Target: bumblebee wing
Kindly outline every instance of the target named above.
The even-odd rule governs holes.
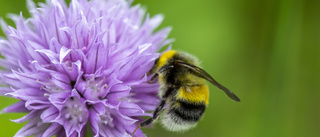
[[[235,101],[240,102],[240,99],[231,91],[219,83],[215,80],[204,70],[194,65],[189,64],[179,60],[176,60],[177,65],[188,68],[192,71],[191,72],[197,76],[198,76],[207,80],[215,86],[219,88],[221,90],[225,92],[225,95],[226,93],[228,97]]]

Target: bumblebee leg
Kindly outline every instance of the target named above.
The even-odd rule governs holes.
[[[158,73],[162,73],[168,70],[173,68],[175,66],[171,65],[166,65],[162,67],[158,70],[157,74]]]
[[[148,83],[150,84],[160,75],[157,73],[155,73],[152,77]]]
[[[180,87],[172,87],[168,89],[167,89],[166,93],[162,96],[162,100],[161,102],[156,109],[153,114],[152,120],[153,118],[153,120],[157,119],[161,111],[162,111],[166,101],[167,97],[174,91],[178,90]]]
[[[132,137],[134,137],[134,132],[135,134],[136,130],[147,125],[148,125],[153,122],[153,118],[150,118],[146,120],[139,124],[133,132],[132,135]]]
[[[167,97],[173,92],[179,89],[181,87],[179,86],[175,87],[168,88],[164,95],[162,96],[162,100],[161,102],[156,109],[153,114],[153,117],[146,120],[140,123],[133,132],[132,135],[132,137],[134,137],[134,132],[135,134],[136,130],[140,128],[150,124],[159,117],[161,111],[162,111],[166,101]]]
[[[154,74],[148,83],[151,84],[159,75],[160,74],[174,67],[173,65],[167,65],[162,67],[157,71],[158,72]]]
[[[154,112],[153,117],[146,120],[140,123],[133,132],[132,135],[132,137],[134,136],[134,134],[138,128],[140,128],[146,126],[150,124],[156,119],[157,119],[160,113],[164,106],[165,102],[165,100],[162,100],[161,102]]]
[[[154,112],[152,120],[153,118],[153,120],[157,119],[160,113],[160,112],[163,108],[165,104],[165,100],[162,100],[162,101],[159,106],[158,106]]]

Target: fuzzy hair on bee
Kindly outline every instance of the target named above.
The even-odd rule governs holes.
[[[168,130],[171,131],[179,132],[188,130],[196,126],[198,122],[202,117],[207,106],[209,102],[209,90],[207,85],[206,80],[208,81],[221,90],[225,92],[228,97],[235,101],[240,102],[240,99],[231,91],[219,83],[215,80],[205,71],[199,67],[199,62],[197,58],[187,53],[180,51],[171,50],[164,53],[156,60],[154,65],[148,74],[153,74],[153,75],[150,81],[151,82],[158,78],[158,83],[160,84],[159,93],[160,98],[161,102],[153,113],[153,117],[146,120],[139,124],[132,134],[133,137],[135,131],[139,128],[143,127],[150,124],[156,120],[160,117],[160,121],[163,127]],[[168,107],[164,108],[165,104]]]

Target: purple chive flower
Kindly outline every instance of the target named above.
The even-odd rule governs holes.
[[[54,135],[61,136],[84,136],[87,129],[91,129],[94,136],[130,136],[133,131],[141,120],[140,116],[152,116],[151,111],[155,109],[159,102],[157,95],[158,89],[158,84],[147,84],[149,78],[146,74],[152,66],[154,61],[159,55],[158,50],[165,45],[169,44],[171,40],[167,38],[170,28],[166,28],[154,33],[163,18],[160,14],[151,18],[145,14],[145,10],[138,5],[131,6],[132,1],[120,0],[72,0],[69,6],[62,0],[49,0],[45,3],[40,3],[38,8],[31,0],[28,0],[28,7],[31,14],[30,18],[24,19],[22,14],[9,16],[16,24],[16,28],[8,27],[5,22],[1,21],[2,28],[6,34],[6,38],[0,38],[0,51],[3,58],[0,58],[0,65],[4,69],[0,69],[0,84],[5,86],[0,88],[0,95],[16,98],[18,102],[3,109],[2,113],[19,112],[26,112],[26,116],[12,121],[19,123],[29,121],[14,136],[50,136]],[[140,128],[134,135],[144,136]]]

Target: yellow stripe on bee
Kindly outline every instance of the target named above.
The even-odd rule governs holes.
[[[177,99],[183,99],[191,103],[193,102],[196,103],[200,103],[205,102],[205,104],[208,104],[209,98],[209,90],[207,85],[201,85],[199,86],[191,86],[185,87],[187,86],[182,86],[178,91],[177,95]]]
[[[177,51],[171,50],[169,51],[168,51],[162,54],[160,58],[159,57],[158,66],[159,68],[163,66],[167,63],[168,59],[172,58],[176,52]]]

